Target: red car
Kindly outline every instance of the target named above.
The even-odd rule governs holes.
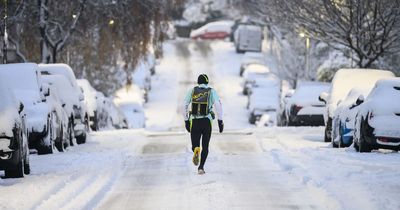
[[[215,22],[212,22],[205,25],[191,32],[190,37],[193,39],[199,39],[210,40],[219,39],[223,40],[230,37],[231,31],[233,29],[231,29],[234,23],[233,21],[219,21]]]

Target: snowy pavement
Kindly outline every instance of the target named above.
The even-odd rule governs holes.
[[[235,54],[233,45],[227,42],[207,43],[196,43],[184,40],[165,43],[165,58],[161,62],[153,83],[153,91],[150,95],[150,103],[146,106],[147,130],[123,130],[92,133],[87,144],[69,148],[68,152],[42,156],[31,155],[32,174],[22,179],[0,179],[0,209],[186,209],[367,209],[400,209],[400,154],[383,150],[367,154],[356,153],[353,148],[334,149],[328,144],[323,142],[323,127],[311,128],[254,128],[247,123],[246,98],[240,95],[241,80],[238,74],[241,55]],[[179,112],[182,96],[195,83],[198,73],[207,73],[221,96],[225,110],[226,133],[218,134],[215,129],[210,145],[210,153],[205,166],[206,174],[200,176],[191,162],[191,156],[189,134],[184,131],[182,118]]]

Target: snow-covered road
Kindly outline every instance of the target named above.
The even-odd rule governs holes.
[[[241,55],[235,54],[233,45],[227,42],[199,43],[182,40],[165,43],[165,57],[161,62],[153,82],[153,91],[150,95],[150,103],[146,106],[147,130],[123,130],[92,133],[87,144],[71,148],[67,152],[43,156],[31,155],[32,174],[23,179],[8,179],[0,180],[0,209],[179,209],[364,209],[400,209],[400,154],[391,152],[382,151],[365,154],[356,153],[353,148],[343,149],[332,149],[328,144],[323,142],[323,128],[253,128],[247,123],[246,98],[240,95],[241,89],[241,80],[238,74]],[[226,133],[222,134],[214,132],[210,145],[210,152],[205,168],[206,174],[200,177],[191,162],[191,156],[189,134],[184,131],[182,118],[179,112],[179,107],[185,92],[194,84],[199,73],[209,73],[213,85],[221,96],[225,110]]]

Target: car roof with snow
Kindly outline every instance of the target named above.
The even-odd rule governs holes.
[[[328,91],[330,87],[330,83],[318,82],[308,81],[306,82],[302,81],[297,84],[296,90],[295,88],[293,95],[288,100],[287,104],[289,105],[293,104],[304,105],[323,105],[323,103],[319,101],[319,95],[323,92],[324,92]]]
[[[213,32],[219,31],[223,31],[229,33],[230,33],[234,24],[234,21],[214,21],[216,22],[211,22],[204,25],[199,28],[192,30],[191,35],[191,36],[195,36],[200,34],[204,32],[206,30]]]
[[[55,87],[55,88],[60,99],[65,103],[69,103],[78,104],[79,97],[73,89],[74,89],[67,78],[65,76],[61,75],[44,75],[43,78],[43,82],[45,82]]]
[[[77,84],[75,75],[73,71],[69,65],[61,63],[57,63],[59,64],[39,64],[39,68],[43,76],[44,75],[64,75],[69,81],[73,87],[74,89],[78,90],[79,88]]]
[[[31,63],[24,63],[20,64],[6,64],[0,65],[0,76],[3,80],[4,85],[15,93],[15,97],[23,101],[27,99],[30,101],[36,101],[40,100],[40,88],[41,84],[40,77],[37,64]]]
[[[395,117],[394,113],[399,114],[400,112],[400,78],[396,78],[386,79],[379,80],[376,84],[374,88],[366,99],[366,103],[370,105],[368,106],[373,109],[373,115],[382,115],[391,116]]]
[[[390,78],[395,76],[391,71],[372,69],[340,69],[336,73],[332,82],[330,93],[331,94],[329,98],[328,103],[333,104],[337,104],[338,100],[343,100],[347,95],[350,90],[355,87],[366,88],[371,90],[379,79]]]
[[[1,97],[0,106],[0,110],[4,110],[10,107],[12,107],[16,108],[17,104],[17,102],[15,98],[14,93],[7,87],[5,81],[4,83],[4,78],[0,77],[0,99]]]

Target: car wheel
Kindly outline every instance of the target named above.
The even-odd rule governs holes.
[[[23,166],[24,170],[24,174],[29,175],[30,173],[30,169],[29,154],[29,150],[27,146],[26,150],[27,148],[26,156],[25,154],[24,163],[23,161],[24,165]]]
[[[24,177],[25,161],[24,162],[25,158],[23,154],[24,150],[23,149],[24,145],[23,142],[22,135],[19,135],[20,139],[19,138],[20,146],[18,153],[14,154],[17,155],[19,159],[18,163],[14,168],[8,169],[5,170],[5,178],[20,178]]]
[[[77,144],[82,144],[86,143],[86,134],[81,134],[83,135],[76,136],[76,140]]]
[[[63,140],[63,129],[61,124],[60,134],[59,134],[55,143],[55,145],[56,149],[60,152],[64,152],[66,147],[65,148],[65,144]]]
[[[332,138],[331,136],[332,132],[332,118],[328,118],[328,119],[325,129],[324,138],[324,142],[331,142]]]
[[[361,120],[360,131],[360,137],[358,143],[358,147],[359,152],[371,152],[372,150],[372,149],[371,145],[366,142],[367,133],[366,135],[367,130],[366,130],[367,125],[365,124],[369,123],[362,118]]]

